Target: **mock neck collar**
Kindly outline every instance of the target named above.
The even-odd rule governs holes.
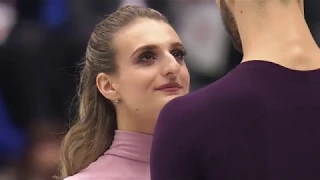
[[[150,161],[150,154],[152,142],[153,135],[134,132],[132,132],[116,130],[113,142],[110,148],[105,153],[105,155],[114,155],[128,159],[149,163]]]

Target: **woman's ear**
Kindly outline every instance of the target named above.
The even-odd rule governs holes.
[[[101,94],[106,98],[112,101],[114,101],[118,100],[118,95],[115,87],[115,83],[113,81],[112,83],[112,78],[104,73],[99,73],[96,78],[96,85]]]

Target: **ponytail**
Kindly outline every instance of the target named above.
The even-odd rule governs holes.
[[[61,163],[60,176],[56,179],[61,180],[67,177],[75,174],[89,166],[89,164],[98,159],[110,146],[113,140],[114,134],[117,127],[115,109],[113,104],[102,96],[95,85],[95,77],[90,77],[89,70],[85,67],[81,74],[80,84],[78,96],[79,96],[79,112],[74,125],[71,128],[66,135],[62,143],[61,152]]]

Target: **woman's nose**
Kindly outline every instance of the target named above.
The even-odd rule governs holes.
[[[181,66],[174,57],[170,54],[170,56],[166,58],[166,60],[164,62],[163,75],[166,76],[177,76],[177,75],[180,71],[180,66]]]

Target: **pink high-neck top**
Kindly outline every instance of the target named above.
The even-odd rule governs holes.
[[[72,176],[66,178],[65,180],[150,180],[150,153],[152,141],[152,135],[145,134],[132,132],[121,131],[117,130],[115,134],[114,140],[110,149],[105,152],[98,160],[90,164],[87,168]]]

